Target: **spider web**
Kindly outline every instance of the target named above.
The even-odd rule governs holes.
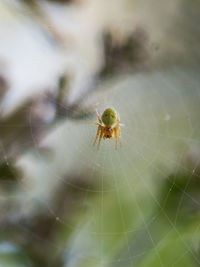
[[[52,203],[49,196],[42,198],[41,193],[31,196],[42,205],[43,210],[55,218],[55,223],[61,224],[73,233],[66,250],[67,260],[66,266],[76,266],[84,260],[93,265],[110,266],[140,266],[145,257],[151,261],[151,252],[155,255],[157,266],[165,266],[166,262],[161,252],[167,238],[173,232],[184,248],[182,252],[177,254],[172,266],[178,265],[187,254],[199,265],[199,260],[191,244],[185,237],[178,223],[183,201],[186,198],[199,206],[199,202],[187,190],[193,177],[199,178],[198,172],[199,160],[196,161],[192,169],[185,165],[185,159],[190,149],[198,150],[199,143],[198,132],[198,109],[199,101],[198,80],[195,71],[190,76],[186,69],[143,75],[125,76],[104,85],[108,88],[100,105],[96,104],[100,115],[106,107],[113,107],[119,112],[121,121],[125,126],[121,128],[123,146],[115,152],[114,141],[102,140],[100,150],[92,146],[97,130],[95,126],[88,126],[86,121],[66,122],[55,128],[44,143],[54,149],[55,157],[46,162],[36,146],[34,164],[26,170],[27,180],[44,172],[44,181],[40,182],[40,187],[44,187],[49,183],[65,185],[79,193],[84,193],[82,204],[79,208],[82,218],[79,223],[70,221],[64,216],[59,216]],[[183,189],[179,188],[181,194],[178,200],[178,204],[175,208],[175,218],[170,217],[159,197],[160,186],[156,183],[165,181],[173,171],[174,181],[170,181],[170,187],[162,197],[166,204],[173,189],[178,186],[175,181],[180,171],[188,173],[188,180]],[[73,179],[63,178],[64,173],[69,174],[76,169],[76,175],[81,176],[82,172],[87,172],[90,181],[96,179],[99,183],[95,188],[89,184],[87,188],[83,186],[77,186]],[[163,221],[169,227],[160,231],[160,237],[158,238],[153,225],[162,226]],[[30,113],[30,134],[33,144],[37,144],[32,129],[32,122]],[[197,223],[191,234],[191,238],[198,233],[199,224]],[[190,85],[190,91],[182,85],[189,81]],[[30,189],[25,182],[24,188],[29,195]],[[58,244],[51,241],[51,245],[59,250]],[[9,164],[3,145],[6,164]],[[42,239],[32,232],[33,238]],[[27,161],[22,161],[21,166],[30,160],[29,155]],[[91,193],[95,195],[94,201],[90,198]],[[35,167],[39,167],[37,171],[31,173]],[[95,113],[92,121],[96,121]],[[24,227],[23,231],[29,230]],[[43,162],[42,166],[38,162]]]
[[[189,201],[199,208],[199,199],[189,191],[191,183],[199,178],[199,106],[200,101],[199,88],[199,74],[196,67],[188,68],[182,67],[148,73],[121,76],[107,82],[102,81],[100,97],[96,101],[96,108],[100,114],[108,107],[113,107],[119,112],[121,121],[125,126],[121,128],[123,146],[116,151],[114,147],[114,140],[101,142],[100,150],[92,146],[96,133],[96,127],[87,125],[87,122],[96,121],[95,112],[92,120],[67,120],[53,128],[42,142],[42,146],[49,148],[53,154],[46,158],[38,147],[31,112],[29,117],[30,137],[30,145],[34,147],[33,151],[23,154],[18,162],[24,173],[22,182],[23,191],[20,196],[13,193],[10,197],[17,201],[21,197],[22,209],[16,212],[16,216],[34,216],[36,212],[53,216],[54,224],[71,233],[62,245],[55,240],[49,241],[49,246],[59,252],[66,248],[64,260],[66,266],[182,266],[188,262],[184,259],[190,259],[191,263],[200,264],[198,257],[198,243],[199,227],[198,218],[193,218],[196,214],[191,211],[191,218],[187,220],[181,225],[184,201]],[[59,195],[58,187],[66,187],[75,192],[69,204],[62,204],[72,210],[76,210],[75,219],[70,220],[68,216],[68,209],[64,214],[60,215],[52,200],[53,193]],[[23,223],[17,224],[23,233],[28,233],[34,240],[46,244],[46,239],[35,232]],[[172,200],[176,203],[173,209],[173,216],[168,209],[169,202],[175,189],[179,191],[177,198]],[[1,141],[0,148],[4,157],[0,160],[10,165],[9,156]],[[167,251],[170,239],[172,258],[170,262],[162,252]],[[180,172],[186,174],[187,178],[186,182],[182,188],[179,182]],[[91,104],[91,96],[87,99],[82,99],[82,103],[87,107]],[[77,209],[74,203],[81,193],[82,200]],[[167,190],[161,191],[167,180],[169,184]],[[195,160],[190,165],[185,162],[191,160],[196,156]],[[74,178],[79,177],[82,181],[78,184]],[[172,244],[178,242],[178,251]],[[2,201],[9,196],[1,196]],[[169,177],[173,173],[173,180]],[[85,180],[90,181],[85,185]],[[163,191],[162,199],[160,195]]]

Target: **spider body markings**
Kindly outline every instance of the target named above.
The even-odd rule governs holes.
[[[117,112],[115,110],[111,108],[107,108],[103,113],[101,117],[101,119],[97,111],[96,110],[96,114],[98,121],[97,123],[89,123],[89,125],[94,125],[98,126],[97,132],[93,145],[95,145],[97,141],[97,140],[99,136],[98,146],[97,144],[98,150],[103,136],[103,139],[107,139],[111,140],[114,136],[115,140],[115,149],[117,149],[117,134],[120,142],[120,147],[122,144],[122,143],[120,131],[120,126],[123,126],[120,123],[119,113],[115,113]]]

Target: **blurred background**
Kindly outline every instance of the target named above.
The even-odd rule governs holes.
[[[191,1],[181,0],[108,0],[1,0],[0,5],[0,267],[115,267],[200,266],[200,74],[200,52],[199,48],[200,36],[200,2],[196,0]],[[101,114],[108,106],[116,109],[124,126],[121,130],[123,146],[115,151],[114,140],[102,142],[99,150],[92,146],[97,130],[95,126],[89,126],[87,122],[96,122],[95,109]]]

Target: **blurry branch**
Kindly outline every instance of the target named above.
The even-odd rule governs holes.
[[[28,8],[32,15],[40,24],[45,31],[45,33],[50,34],[51,38],[59,45],[62,45],[63,43],[64,38],[63,37],[56,28],[52,22],[51,19],[48,18],[47,14],[43,11],[42,6],[43,2],[48,2],[66,5],[67,4],[76,4],[80,2],[81,1],[75,0],[46,0],[42,1],[38,0],[21,0],[22,4],[23,2],[27,8]]]
[[[84,109],[80,110],[81,104],[86,97],[98,90],[98,85],[106,82],[106,80],[110,79],[116,75],[121,74],[134,73],[140,71],[145,71],[149,70],[149,66],[151,57],[150,56],[148,35],[142,28],[138,28],[128,39],[121,43],[116,42],[110,32],[105,33],[103,38],[104,42],[105,59],[105,63],[99,73],[97,73],[95,77],[92,77],[92,82],[88,83],[87,89],[80,96],[73,104],[68,106],[67,101],[63,101],[64,90],[65,84],[67,81],[66,77],[61,77],[61,80],[59,88],[59,94],[57,100],[57,114],[55,119],[67,118],[78,119],[84,119],[92,115],[92,111],[89,106],[88,110],[85,106]]]
[[[96,79],[94,78],[92,83],[89,83],[89,86],[88,86],[86,91],[82,94],[80,96],[73,104],[67,104],[66,93],[66,87],[69,88],[68,84],[69,82],[68,77],[64,76],[61,76],[59,80],[58,89],[58,94],[55,100],[56,108],[55,122],[67,119],[75,119],[79,120],[89,118],[92,114],[92,110],[89,108],[81,108],[81,104],[86,97],[93,91],[94,91],[97,86],[98,83]]]
[[[18,148],[22,146],[23,143],[24,148],[22,149],[27,149],[26,145],[26,141],[30,140],[30,130],[27,119],[27,115],[28,107],[30,103],[26,103],[26,104],[21,106],[15,113],[8,117],[4,119],[2,118],[0,122],[1,128],[0,136],[2,144],[6,149],[7,156],[8,158],[16,152],[16,156],[18,153]],[[27,145],[30,146],[30,144],[28,141]]]
[[[122,73],[141,71],[147,70],[149,66],[150,55],[148,35],[143,28],[137,28],[127,39],[120,43],[114,40],[113,36],[110,32],[105,33],[104,38],[105,61],[105,65],[100,74],[100,77],[104,78],[109,75],[113,75],[118,73]]]
[[[1,101],[4,96],[4,95],[8,89],[8,85],[6,80],[3,76],[3,75],[0,74],[0,103]]]
[[[22,174],[20,170],[15,167],[14,166],[14,162],[9,161],[9,164],[4,157],[2,161],[1,159],[0,168],[0,184],[1,192],[3,191],[7,192],[9,191],[16,190],[16,189],[20,183],[20,181],[19,180]]]
[[[69,106],[60,104],[59,101],[56,104],[56,99],[50,94],[46,93],[35,98],[27,102],[20,107],[16,112],[11,114],[11,116],[1,119],[0,122],[1,128],[0,137],[2,144],[6,149],[6,153],[8,158],[14,158],[21,153],[28,150],[32,147],[39,145],[39,143],[42,137],[49,132],[51,128],[58,124],[70,119],[73,120],[81,120],[91,116],[93,112],[89,109],[82,109],[78,102],[73,105]],[[51,113],[55,113],[56,111],[56,115],[51,120]],[[57,106],[57,110],[55,109]],[[1,155],[2,157],[5,155]]]
[[[51,41],[55,42],[56,45],[61,45],[63,40],[62,41],[63,38],[62,37],[58,32],[51,21],[43,11],[41,7],[41,5],[43,1],[33,0],[22,0],[20,1],[24,4],[25,10],[22,11],[27,15],[25,16],[29,17],[31,15],[32,18],[40,24],[41,28],[48,37],[50,37]],[[11,10],[13,9],[12,4],[10,4],[9,7]],[[19,13],[23,12],[21,11],[21,9]],[[14,13],[16,12],[14,9]]]

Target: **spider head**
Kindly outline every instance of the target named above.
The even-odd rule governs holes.
[[[103,135],[104,139],[111,139],[113,135],[113,131],[112,128],[105,127],[104,130],[104,134]]]

